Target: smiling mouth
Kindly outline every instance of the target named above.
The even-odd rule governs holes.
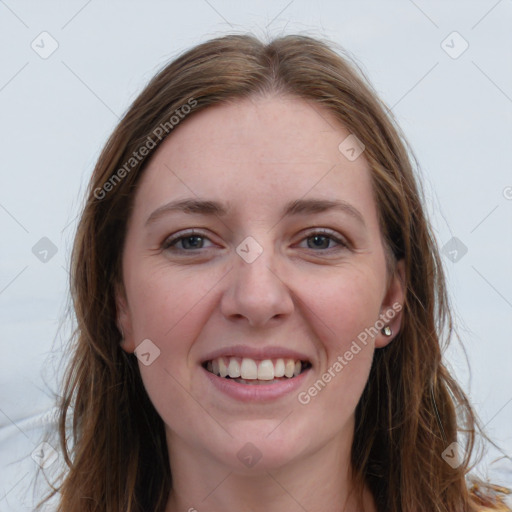
[[[257,385],[266,385],[280,382],[286,380],[290,380],[311,368],[311,362],[285,358],[269,359],[257,360],[249,358],[231,357],[219,357],[212,360],[207,361],[202,364],[203,368],[213,374],[219,377],[232,380],[240,384]]]

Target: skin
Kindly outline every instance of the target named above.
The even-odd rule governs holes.
[[[160,354],[148,367],[138,362],[146,390],[166,426],[173,486],[166,511],[252,511],[315,510],[355,512],[377,511],[369,492],[365,490],[363,507],[356,505],[348,472],[354,427],[354,412],[368,378],[373,352],[391,342],[400,328],[400,312],[389,323],[393,336],[375,335],[307,405],[299,403],[296,392],[264,403],[245,403],[226,396],[212,386],[199,364],[210,351],[240,343],[255,347],[283,346],[305,353],[313,365],[299,391],[308,390],[349,348],[356,337],[396,303],[403,303],[403,267],[400,261],[392,274],[388,273],[368,164],[363,155],[351,162],[337,148],[350,133],[319,106],[290,96],[264,96],[207,108],[182,123],[153,155],[137,189],[133,211],[129,219],[123,255],[123,289],[117,292],[118,324],[124,333],[123,348],[130,353],[146,338],[159,348]],[[171,200],[190,197],[228,202],[230,206],[225,217],[178,212],[165,214],[146,227],[144,223],[153,211]],[[339,209],[282,218],[281,210],[288,201],[303,198],[340,199],[359,211],[364,222]],[[236,253],[237,245],[251,235],[264,250],[256,260],[249,264]],[[251,469],[242,465],[236,454],[248,441],[255,445],[263,457]],[[189,245],[185,239],[163,250],[165,239],[192,228],[199,232]],[[333,238],[314,239],[314,228],[330,228]]]

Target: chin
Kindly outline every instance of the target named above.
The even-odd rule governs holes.
[[[281,425],[275,420],[257,420],[251,422],[250,427],[245,423],[230,429],[233,437],[219,455],[224,463],[229,466],[235,472],[249,475],[264,472],[277,470],[296,461],[303,455],[307,447],[302,439],[314,439],[317,435],[313,431],[308,435],[300,435],[296,427],[292,432],[288,429],[289,425]]]

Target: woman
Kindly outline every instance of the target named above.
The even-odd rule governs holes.
[[[61,409],[60,434],[68,468],[59,487],[61,511],[308,510],[383,512],[500,510],[500,501],[489,488],[477,491],[466,483],[477,423],[467,398],[443,365],[440,345],[450,337],[451,321],[440,257],[422,206],[422,197],[401,135],[375,93],[345,60],[323,43],[307,37],[287,36],[265,45],[251,36],[222,37],[194,47],[163,69],[134,102],[110,138],[95,168],[73,249],[72,291],[78,326]],[[71,440],[65,423],[73,407]]]

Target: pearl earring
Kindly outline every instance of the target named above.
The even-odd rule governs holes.
[[[387,325],[381,330],[382,334],[383,334],[388,337],[392,335],[392,330],[389,325]]]

